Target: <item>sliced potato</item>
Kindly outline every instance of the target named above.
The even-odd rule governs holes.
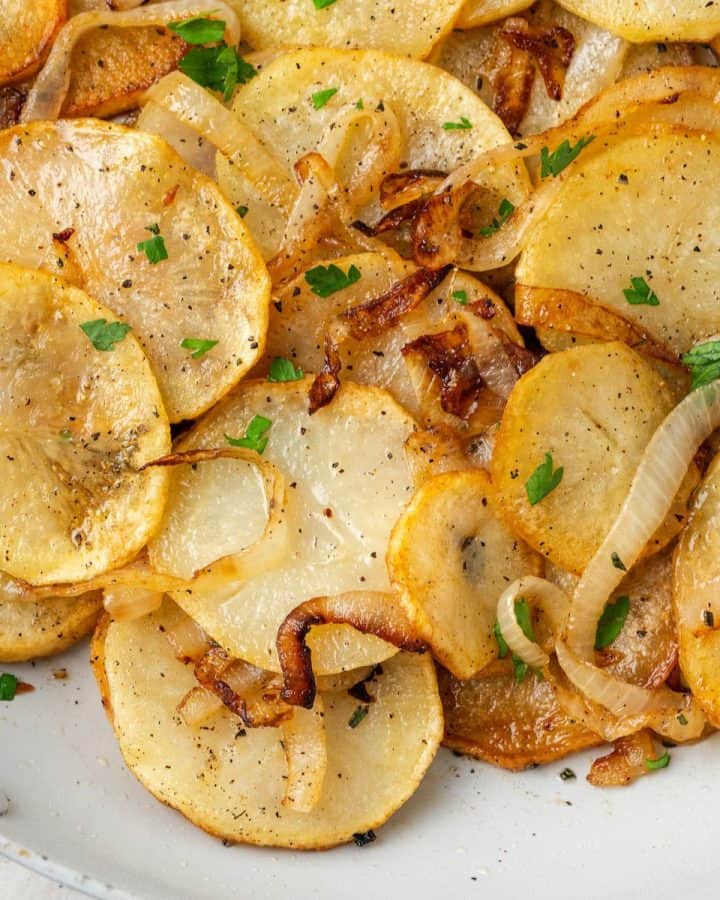
[[[401,0],[392,4],[377,0],[354,0],[351,10],[344,5],[328,4],[320,10],[304,2],[286,2],[282,0],[229,0],[241,19],[243,38],[255,50],[277,47],[309,45],[344,49],[356,47],[383,50],[402,56],[421,58],[427,55],[434,43],[450,30],[464,0],[446,0],[442,4],[429,0]]]
[[[466,0],[456,23],[456,27],[460,29],[475,28],[506,17],[526,9],[532,5],[535,0]]]
[[[69,234],[66,241],[91,295],[129,323],[148,356],[159,383],[171,421],[194,417],[211,405],[242,377],[260,355],[267,321],[269,282],[264,265],[242,221],[210,180],[191,169],[158,137],[93,120],[49,122],[35,122],[0,133],[0,218],[5,224],[0,259],[30,266],[55,267],[56,256],[48,251],[55,233]],[[157,225],[169,258],[153,265],[136,244],[154,237],[148,229]],[[180,344],[186,338],[219,341],[203,358],[194,359]]]
[[[525,539],[529,545],[561,567],[580,574],[601,543],[620,510],[648,440],[673,406],[673,396],[659,374],[643,358],[622,343],[585,345],[546,357],[521,378],[509,399],[496,440],[490,473],[497,492],[498,508],[512,530]],[[536,504],[530,505],[526,487],[528,480],[550,453],[554,469],[565,469],[559,485]],[[657,550],[672,536],[664,532],[655,536],[648,549]],[[686,499],[698,475],[690,472],[679,496]]]
[[[33,599],[32,595],[27,596],[6,576],[0,576],[0,662],[23,662],[61,652],[92,631],[102,610],[102,596],[100,592],[89,593],[76,598],[55,598]]]
[[[230,655],[265,669],[280,671],[275,645],[277,630],[291,610],[309,598],[353,591],[390,591],[384,558],[390,532],[412,492],[412,480],[402,447],[414,424],[409,415],[383,390],[346,382],[331,404],[310,417],[307,410],[311,378],[286,383],[246,382],[195,426],[177,445],[177,451],[224,446],[226,437],[243,437],[250,421],[258,414],[272,421],[263,458],[278,467],[287,484],[287,505],[280,516],[288,530],[288,543],[283,559],[239,584],[211,592],[178,592],[173,597]],[[225,553],[239,552],[260,536],[268,516],[263,487],[250,467],[225,484],[215,481],[215,499],[205,490],[202,495],[203,506],[219,510],[217,527],[205,515],[197,517],[219,533]],[[315,627],[308,638],[316,674],[328,674],[380,662],[397,651],[379,638],[363,635],[346,625]],[[166,545],[162,555],[154,550],[165,539],[162,530],[151,548],[151,561],[157,566],[172,556]],[[166,516],[169,521],[183,498],[183,492],[172,494]],[[201,547],[212,546],[203,538]]]
[[[0,0],[0,85],[20,81],[33,75],[40,67],[51,46],[55,36],[67,17],[67,0]]]
[[[493,632],[499,596],[510,583],[526,574],[541,574],[541,559],[522,542],[511,534],[498,518],[489,476],[479,469],[438,475],[423,484],[394,529],[388,550],[387,563],[393,585],[400,593],[418,631],[431,648],[435,657],[458,678],[470,678],[497,657],[498,648]]]
[[[70,80],[62,111],[63,118],[86,116],[110,117],[137,107],[142,93],[156,81],[175,68],[189,48],[185,42],[165,28],[151,27],[99,28],[84,34],[74,46],[70,64]]]
[[[595,23],[636,43],[656,41],[707,41],[720,31],[720,11],[716,4],[694,0],[645,0],[641,3],[629,3],[625,0],[558,0],[559,4],[579,16]]]
[[[517,268],[517,281],[524,286],[572,290],[598,302],[625,317],[678,354],[686,352],[692,345],[720,332],[720,315],[717,294],[720,252],[720,204],[715,204],[713,186],[720,171],[720,138],[712,134],[680,133],[677,129],[656,131],[611,142],[604,150],[579,161],[547,213],[532,231]],[[632,288],[631,278],[643,278],[658,300],[657,305],[629,304],[623,292]],[[662,217],[647,215],[651,209],[663,209]]]
[[[496,661],[472,680],[460,681],[440,668],[438,675],[445,720],[444,745],[452,749],[514,771],[557,760],[571,753],[602,743],[602,739],[569,717],[559,705],[549,681],[529,673],[519,685],[515,680],[511,660]]]
[[[136,339],[129,333],[105,353],[97,349],[80,326],[103,319],[112,322],[112,314],[81,291],[45,273],[0,264],[0,444],[0,503],[6,512],[0,524],[0,548],[5,572],[34,585],[84,581],[127,562],[142,548],[159,523],[167,490],[167,474],[158,470],[139,471],[144,463],[168,451],[170,443],[169,427],[155,379]]]
[[[230,841],[305,849],[330,847],[350,840],[354,834],[378,827],[413,794],[434,756],[442,735],[442,716],[433,664],[429,657],[403,653],[386,662],[369,689],[374,698],[364,719],[354,729],[348,724],[359,702],[343,692],[323,695],[327,741],[327,772],[320,801],[310,813],[300,813],[283,805],[287,767],[280,728],[257,728],[238,735],[238,719],[225,710],[199,731],[184,725],[176,712],[177,705],[195,684],[191,669],[178,661],[159,627],[172,628],[182,615],[174,605],[167,605],[159,614],[131,623],[105,623],[96,636],[93,649],[95,672],[122,752],[131,771],[159,800],[174,807],[206,831]]]

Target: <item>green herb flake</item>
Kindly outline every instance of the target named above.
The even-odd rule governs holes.
[[[13,700],[16,695],[18,687],[18,679],[13,675],[9,673],[3,673],[0,677],[0,701],[4,701],[8,702]]]
[[[604,649],[613,643],[623,629],[630,607],[629,597],[621,596],[614,603],[610,601],[606,605],[597,626],[595,642],[595,649],[600,650]]]
[[[203,339],[195,338],[184,338],[181,343],[182,348],[192,351],[191,355],[193,359],[200,359],[210,350],[218,344],[218,340]]]
[[[214,43],[223,41],[225,30],[225,21],[199,16],[195,16],[182,21],[169,23],[167,27],[188,44],[194,45]]]
[[[467,305],[468,301],[467,292],[464,290],[457,290],[452,292],[452,298],[457,302],[462,305]]]
[[[322,90],[312,94],[312,104],[316,111],[324,107],[334,95],[338,92],[338,88],[327,88],[329,89]]]
[[[456,130],[468,130],[472,128],[472,124],[467,117],[461,116],[459,122],[452,122],[450,121],[443,123],[442,128],[447,131]]]
[[[479,229],[479,232],[482,237],[487,238],[498,232],[502,226],[509,218],[515,210],[515,206],[512,202],[505,198],[501,202],[498,209],[498,216],[492,219],[492,223]]]
[[[364,104],[362,99],[358,99],[356,103],[355,104],[356,109],[360,110],[364,110]]]
[[[514,680],[516,684],[521,684],[528,672],[529,668],[527,664],[513,653],[512,658]]]
[[[611,557],[612,565],[617,569],[626,573],[627,569],[624,563],[620,557],[616,552],[612,552]]]
[[[530,640],[535,641],[535,637],[532,622],[532,617],[529,605],[525,598],[519,598],[515,601],[514,608],[516,619],[524,635]],[[514,679],[517,684],[521,683],[531,669],[523,660],[513,653],[512,660]],[[493,634],[498,645],[500,659],[506,658],[509,652],[509,647],[502,634],[499,623],[495,622],[493,629]]]
[[[676,716],[676,718],[679,724],[684,726],[688,724],[688,720],[686,716],[682,713],[681,713]]]
[[[562,480],[564,472],[564,466],[553,470],[553,459],[551,453],[545,453],[545,460],[535,470],[528,479],[525,486],[528,499],[531,505],[535,505],[556,489]]]
[[[144,253],[150,264],[156,264],[168,258],[168,254],[165,244],[164,239],[160,234],[160,229],[156,223],[145,228],[145,230],[150,232],[153,236],[146,240],[137,244],[137,250]]]
[[[315,295],[325,298],[359,281],[362,273],[352,264],[346,274],[337,266],[333,264],[328,266],[318,266],[305,273],[305,280]]]
[[[242,218],[246,216],[249,210],[248,206],[240,205],[235,208],[236,213]]]
[[[258,74],[256,69],[239,55],[236,49],[223,43],[213,48],[196,47],[189,51],[180,61],[179,68],[183,73],[200,85],[223,94],[224,101],[229,101],[237,85],[246,83]]]
[[[568,768],[564,768],[559,774],[560,779],[565,782],[577,779],[576,773],[572,769]]]
[[[249,424],[243,438],[234,438],[226,434],[225,437],[229,445],[252,450],[262,455],[267,446],[269,438],[266,435],[272,424],[272,420],[266,418],[260,415],[256,415]]]
[[[365,718],[368,714],[369,710],[369,706],[358,706],[354,711],[348,721],[348,726],[353,729],[357,727]]]
[[[623,293],[628,303],[632,305],[638,305],[659,306],[660,302],[657,296],[643,277],[630,277],[631,287],[623,290]]]
[[[669,765],[671,757],[669,753],[666,750],[660,757],[653,759],[646,759],[645,764],[646,768],[651,771],[665,768]]]
[[[105,318],[89,321],[81,324],[80,328],[86,335],[97,351],[109,351],[113,350],[115,345],[123,340],[131,329],[130,325],[124,323],[118,322],[109,323]]]
[[[496,621],[493,627],[493,634],[498,645],[499,651],[499,657],[502,659],[506,658],[509,652],[509,648],[503,636],[498,622]]]
[[[545,178],[549,176],[555,177],[561,173],[567,166],[575,160],[582,150],[596,138],[593,136],[582,138],[572,147],[566,138],[554,151],[550,152],[547,147],[542,147],[540,156],[541,166],[541,178]]]
[[[691,389],[694,390],[710,383],[720,377],[720,341],[711,341],[697,345],[681,357],[682,363],[690,369],[692,378]]]
[[[302,369],[295,366],[291,360],[280,357],[275,357],[271,363],[267,379],[269,382],[278,383],[291,382],[300,380],[304,377],[304,373]]]
[[[68,429],[64,429],[59,432],[61,440],[68,442],[72,441],[73,436],[72,432]]]
[[[316,10],[321,10],[326,8],[334,4],[337,0],[313,0],[313,3]]]

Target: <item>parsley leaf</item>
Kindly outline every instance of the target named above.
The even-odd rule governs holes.
[[[218,340],[190,338],[184,338],[181,343],[182,348],[193,351],[191,355],[193,359],[198,359],[205,355],[211,349],[218,344]]]
[[[626,299],[631,305],[641,305],[658,306],[660,302],[657,296],[643,277],[631,277],[631,288],[624,289],[623,292]]]
[[[459,122],[450,122],[450,121],[443,123],[442,128],[447,131],[454,130],[468,130],[472,128],[472,124],[467,117],[461,115]]]
[[[361,273],[356,266],[351,265],[346,275],[338,266],[332,264],[326,267],[318,266],[305,273],[305,280],[315,295],[325,298],[357,282],[361,278]]]
[[[159,234],[160,230],[158,224],[154,224],[145,228],[149,232],[154,236],[146,240],[137,244],[137,251],[144,252],[150,264],[155,264],[168,258],[168,253],[165,245],[164,238]]]
[[[534,628],[533,630],[531,611],[526,599],[520,598],[514,602],[514,608],[516,619],[524,635],[530,640],[535,641]],[[523,681],[531,667],[513,653],[512,658],[513,670],[515,682],[519,684]],[[498,623],[494,622],[493,633],[499,649],[499,657],[502,659],[506,658],[509,652],[509,648],[503,636]]]
[[[462,305],[466,305],[468,302],[467,292],[464,290],[457,290],[452,292],[452,298]]]
[[[246,430],[244,438],[234,438],[225,434],[225,438],[230,445],[234,447],[239,447],[252,450],[261,455],[264,451],[268,443],[269,438],[265,436],[272,424],[272,420],[266,418],[260,415],[256,415],[251,421]]]
[[[225,101],[229,100],[238,84],[244,84],[257,75],[257,69],[241,57],[235,48],[223,43],[213,48],[195,47],[180,60],[179,69],[192,80],[204,87],[222,93]]]
[[[720,341],[710,341],[696,346],[681,357],[682,363],[690,369],[692,377],[691,389],[694,390],[710,383],[720,377]]]
[[[513,203],[505,198],[500,203],[497,217],[493,218],[492,223],[488,226],[483,227],[479,229],[480,236],[487,238],[496,233],[515,211],[515,207]]]
[[[322,90],[312,94],[312,102],[315,110],[318,110],[325,106],[334,95],[338,92],[338,88],[327,88],[329,89]]]
[[[616,602],[608,602],[605,607],[597,626],[595,642],[595,650],[601,650],[613,643],[623,629],[629,611],[630,603],[629,597],[623,596],[618,598]]]
[[[326,8],[332,5],[337,1],[335,0],[313,0],[313,3],[316,10],[321,10]]]
[[[292,361],[281,357],[275,357],[271,363],[267,378],[269,382],[277,383],[297,381],[304,377],[303,369],[295,366]]]
[[[669,765],[671,757],[669,753],[666,750],[661,756],[655,759],[645,759],[645,765],[649,771],[665,768]]]
[[[12,701],[15,697],[18,686],[18,681],[16,677],[9,673],[3,673],[0,677],[0,701]]]
[[[168,23],[168,29],[180,37],[188,44],[192,45],[222,42],[225,31],[225,21],[200,16],[196,16],[177,22]]]
[[[79,327],[86,335],[97,351],[109,351],[113,350],[115,345],[123,340],[131,329],[130,325],[119,322],[108,323],[106,319],[103,318],[82,323]]]
[[[235,208],[236,213],[242,218],[246,216],[249,210],[247,206],[240,205]]]
[[[566,138],[552,153],[546,146],[542,148],[540,157],[541,165],[541,179],[550,176],[555,177],[559,174],[579,155],[581,151],[595,139],[594,135],[581,139],[572,147]]]
[[[358,706],[354,711],[348,721],[348,726],[353,729],[357,727],[369,713],[369,706]]]
[[[531,505],[535,505],[539,502],[556,488],[562,480],[565,468],[561,466],[553,471],[553,461],[551,453],[545,453],[545,460],[535,470],[528,479],[525,486],[528,499]]]
[[[613,552],[611,555],[611,560],[614,567],[622,571],[628,571],[624,563],[617,553]]]
[[[493,634],[498,645],[499,651],[499,657],[502,659],[506,658],[509,652],[509,648],[503,636],[499,626],[499,623],[496,621],[493,627]]]
[[[364,104],[362,99],[358,99],[356,103],[355,104],[356,109],[360,110],[364,110]]]

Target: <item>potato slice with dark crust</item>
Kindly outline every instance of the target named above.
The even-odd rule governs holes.
[[[62,116],[67,118],[87,116],[108,117],[120,114],[136,107],[143,92],[163,76],[174,70],[188,49],[188,44],[164,27],[133,27],[128,28],[99,28],[87,33],[78,40],[73,50],[70,67],[70,79],[68,91],[62,109]]]
[[[20,81],[33,75],[41,66],[57,32],[65,21],[67,16],[67,0],[0,0],[0,85]]]
[[[600,738],[577,723],[565,714],[557,702],[550,682],[529,673],[520,684],[515,682],[511,660],[496,661],[472,680],[459,681],[441,668],[438,673],[439,683],[445,718],[444,746],[514,771],[559,759],[573,752],[603,743]]]
[[[479,469],[438,475],[422,485],[393,531],[388,549],[387,564],[393,584],[401,593],[406,610],[422,638],[429,644],[436,658],[458,678],[470,678],[497,657],[497,643],[493,635],[499,596],[510,583],[526,574],[540,574],[543,561],[520,540],[510,533],[497,516],[492,487],[488,475]]]
[[[360,702],[343,692],[323,695],[327,741],[327,772],[320,801],[310,813],[300,813],[282,805],[287,767],[279,728],[238,729],[238,718],[224,709],[201,729],[185,726],[175,710],[189,690],[197,685],[190,668],[177,660],[161,628],[168,630],[186,617],[171,603],[158,613],[134,622],[102,624],[93,643],[93,663],[103,699],[129,769],[159,800],[175,808],[206,831],[229,841],[301,849],[320,849],[347,842],[356,834],[381,826],[414,792],[435,754],[442,735],[442,715],[434,669],[430,656],[401,653],[385,663],[368,688],[373,698],[366,715],[354,728],[349,723]]]
[[[510,527],[536,550],[563,568],[580,574],[602,541],[619,512],[648,440],[674,405],[672,394],[661,377],[643,358],[622,343],[591,344],[548,356],[521,378],[510,397],[497,436],[491,467],[493,481],[498,493],[498,508]],[[527,493],[527,481],[546,459],[546,454],[552,454],[553,469],[563,467],[563,476],[557,487],[532,506]],[[659,550],[672,536],[664,527],[648,545],[648,550]],[[698,475],[691,471],[679,494],[686,499]]]

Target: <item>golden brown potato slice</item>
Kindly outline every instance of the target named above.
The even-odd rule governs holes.
[[[720,31],[720,10],[716,4],[694,0],[645,0],[641,3],[630,3],[625,0],[558,0],[559,4],[579,16],[593,22],[636,43],[656,41],[707,41]]]
[[[393,585],[401,593],[407,611],[421,636],[428,643],[437,659],[458,678],[470,678],[497,657],[498,648],[493,633],[499,596],[510,583],[526,574],[540,574],[542,562],[523,542],[510,533],[497,516],[493,492],[488,475],[479,469],[438,475],[422,485],[393,531],[388,549],[387,563]]]
[[[573,752],[602,743],[602,739],[576,722],[563,711],[557,702],[550,682],[530,673],[519,684],[515,681],[511,660],[496,661],[472,680],[460,681],[441,668],[437,671],[445,719],[445,735],[443,743],[452,749],[514,771],[557,760]]]
[[[33,75],[40,67],[52,44],[53,39],[67,17],[67,0],[0,0],[0,85],[20,81]]]
[[[585,345],[546,357],[520,379],[508,401],[496,440],[491,469],[500,509],[510,528],[525,539],[529,545],[561,567],[580,574],[601,543],[620,510],[648,440],[674,405],[672,394],[659,374],[643,358],[622,343]],[[547,459],[546,453],[551,455],[553,472],[562,467],[564,471],[558,485],[535,504],[531,504],[527,486],[528,480]],[[647,548],[656,551],[673,535],[663,528]],[[698,475],[691,470],[679,496],[686,499]]]
[[[167,490],[167,474],[159,470],[140,471],[146,462],[170,450],[169,427],[155,379],[135,337],[121,327],[110,345],[103,343],[101,334],[92,339],[82,328],[114,321],[113,315],[81,291],[45,273],[4,264],[0,266],[0,445],[0,504],[5,511],[0,526],[0,549],[4,570],[13,577],[35,585],[85,581],[127,562],[142,548],[160,523]]]
[[[238,735],[238,718],[225,710],[199,730],[186,726],[175,711],[178,704],[196,683],[191,669],[178,661],[160,627],[170,630],[184,617],[177,607],[168,603],[161,612],[131,623],[111,623],[98,630],[93,647],[94,666],[101,692],[128,768],[159,800],[175,808],[208,832],[230,841],[302,849],[321,849],[351,840],[354,835],[382,825],[414,792],[434,756],[442,735],[442,716],[433,664],[429,657],[401,653],[385,663],[368,688],[374,702],[367,704],[368,714],[352,728],[353,715],[361,704],[346,693],[324,694],[327,770],[320,802],[307,814],[283,806],[287,766],[280,728],[254,728]]]
[[[129,28],[98,28],[82,36],[74,46],[70,66],[70,82],[62,109],[62,117],[78,117],[85,116],[110,117],[135,108],[143,92],[161,77],[174,70],[189,48],[185,42],[165,28],[153,27],[133,27]]]
[[[35,122],[0,133],[0,221],[5,222],[0,259],[29,266],[56,267],[56,255],[47,253],[55,234],[61,234],[83,276],[85,291],[129,323],[146,353],[157,378],[171,421],[197,416],[223,395],[247,372],[262,351],[269,299],[269,280],[263,263],[242,221],[212,181],[187,166],[159,137],[94,120],[59,121]],[[160,239],[168,257],[155,263],[138,244]],[[218,342],[198,358],[182,343],[187,339]]]

